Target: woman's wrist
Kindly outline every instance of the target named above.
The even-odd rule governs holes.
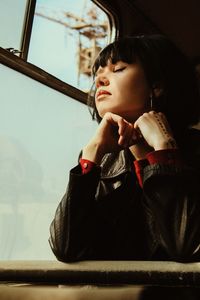
[[[148,145],[148,144],[143,141],[140,141],[140,142],[134,145],[133,145],[130,147],[129,148],[131,152],[136,160],[141,160],[146,159],[146,156],[148,153],[153,151],[153,148]]]
[[[178,149],[178,148],[177,144],[174,138],[172,137],[170,138],[169,138],[163,141],[160,141],[154,148],[155,151],[161,150],[174,149]]]
[[[83,148],[82,154],[82,158],[90,161],[95,163],[95,164],[99,165],[104,155],[102,151],[101,152],[101,147],[96,143],[92,143],[92,142],[88,144]]]

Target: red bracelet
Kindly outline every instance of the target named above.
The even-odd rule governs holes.
[[[82,174],[86,174],[90,172],[96,165],[97,164],[86,159],[81,158],[79,161],[80,165],[81,165],[82,173]]]
[[[164,150],[160,150],[149,153],[146,157],[147,157],[149,164],[155,164],[159,163],[164,164],[170,164],[181,165],[182,163],[180,156],[179,151],[178,149],[166,149]]]
[[[142,187],[143,186],[142,173],[145,166],[148,165],[148,161],[145,159],[141,159],[143,160],[135,160],[134,163],[136,175],[138,179],[139,185]]]

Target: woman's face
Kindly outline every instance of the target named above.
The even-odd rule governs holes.
[[[126,120],[134,122],[138,117],[148,109],[149,105],[149,99],[151,92],[151,90],[146,79],[144,71],[140,63],[138,62],[131,64],[126,63],[122,61],[118,61],[117,63],[113,64],[109,61],[105,67],[101,67],[97,70],[96,75],[95,84],[97,89],[95,95],[95,102],[97,110],[101,118],[103,117],[106,112],[111,112],[119,115],[125,118]]]

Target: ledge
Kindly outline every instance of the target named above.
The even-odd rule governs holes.
[[[69,285],[78,284],[84,285],[87,284],[93,285],[97,284],[116,285],[126,284],[143,285],[160,285],[164,286],[168,285],[173,286],[182,286],[184,285],[195,286],[200,284],[200,263],[183,263],[156,261],[85,261],[74,263],[64,263],[57,261],[0,261],[0,282],[24,282],[56,284],[65,284]]]

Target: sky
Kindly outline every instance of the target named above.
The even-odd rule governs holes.
[[[42,68],[62,80],[83,90],[88,90],[92,84],[92,80],[83,75],[82,74],[81,80],[78,80],[78,33],[76,30],[72,30],[62,25],[46,19],[40,16],[35,15],[34,19],[31,39],[28,58],[28,61]],[[63,0],[37,0],[36,11],[42,12],[46,14],[57,18],[62,15],[62,11],[69,11],[78,16],[85,18],[86,16],[86,12],[90,6],[90,1],[82,0],[75,0],[71,1]],[[69,22],[71,21],[66,18],[62,18],[62,21]],[[105,15],[103,12],[101,19],[105,19]],[[102,39],[102,46],[107,42]],[[76,39],[73,39],[75,35]]]
[[[20,49],[21,40],[21,36],[23,25],[24,17],[26,6],[26,4],[27,0],[0,0],[0,25],[1,23],[0,30],[0,46],[4,48],[7,48],[12,47],[16,49]]]

